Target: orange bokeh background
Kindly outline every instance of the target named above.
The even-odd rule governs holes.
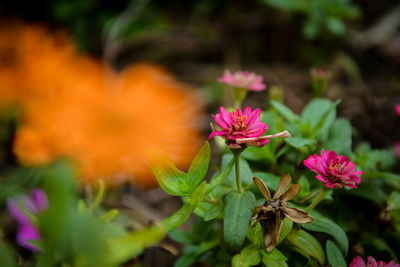
[[[48,164],[60,156],[67,156],[77,163],[80,181],[92,183],[100,179],[111,185],[129,182],[147,187],[157,184],[147,166],[147,156],[155,149],[165,151],[179,167],[184,167],[188,165],[201,145],[202,139],[200,134],[202,109],[201,100],[194,90],[179,82],[164,69],[153,64],[138,63],[129,66],[119,73],[103,62],[77,52],[68,35],[60,32],[52,33],[40,26],[29,26],[19,23],[3,23],[0,27],[0,105],[16,105],[21,111],[21,124],[16,133],[13,149],[20,162],[26,165]]]

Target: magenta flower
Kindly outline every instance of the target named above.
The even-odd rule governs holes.
[[[224,74],[221,78],[218,79],[218,81],[231,85],[234,87],[240,88],[252,91],[261,91],[265,89],[266,89],[266,85],[263,83],[263,79],[261,75],[256,75],[255,73],[251,73],[247,71],[238,71],[232,74],[229,70],[226,70]]]
[[[302,162],[303,164],[311,170],[317,173],[316,178],[320,180],[325,183],[325,185],[331,188],[347,186],[352,188],[356,188],[359,183],[361,182],[361,178],[358,176],[364,173],[356,170],[356,165],[348,159],[350,158],[340,155],[336,155],[335,151],[325,151],[323,148],[321,151],[321,157],[316,154],[312,155]]]
[[[400,104],[396,104],[395,109],[398,115],[400,116]]]
[[[220,107],[220,113],[213,115],[216,123],[223,130],[218,130],[211,124],[213,131],[209,136],[209,140],[216,136],[220,136],[226,139],[229,147],[235,149],[245,148],[248,145],[261,147],[267,144],[270,138],[279,137],[290,137],[290,134],[286,131],[274,135],[260,136],[269,128],[266,124],[260,121],[261,109],[255,109],[254,111],[248,107],[245,108],[244,112],[239,108],[232,112],[227,112],[224,107]]]
[[[398,158],[400,158],[400,142],[397,142],[395,146],[395,153]]]
[[[400,264],[396,264],[394,260],[393,260],[388,263],[386,263],[382,261],[376,262],[376,261],[373,257],[369,256],[368,258],[368,262],[366,264],[365,262],[360,256],[356,256],[350,264],[350,267],[400,267]]]
[[[22,196],[18,196],[15,198],[7,200],[7,205],[9,210],[11,214],[14,218],[19,224],[17,235],[17,243],[21,246],[26,248],[32,251],[39,251],[39,248],[34,245],[29,241],[39,241],[41,240],[39,231],[28,216],[23,212],[20,205],[22,205],[26,212],[30,214],[35,215],[47,209],[48,207],[48,200],[46,194],[42,190],[38,189],[34,189],[32,192],[30,197],[24,195]]]

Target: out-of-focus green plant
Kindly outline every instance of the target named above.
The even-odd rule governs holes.
[[[305,16],[305,21],[302,30],[305,37],[309,39],[313,39],[325,33],[329,33],[333,35],[339,36],[346,33],[346,27],[345,20],[349,20],[357,18],[360,12],[358,8],[348,0],[262,0],[265,4],[288,12],[301,14]]]

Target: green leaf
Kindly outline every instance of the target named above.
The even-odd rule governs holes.
[[[314,139],[310,139],[299,137],[291,137],[289,138],[285,138],[285,142],[292,146],[296,148],[298,148],[311,145],[316,143],[318,141]]]
[[[8,247],[7,245],[2,242],[0,242],[0,261],[3,267],[15,267],[17,266],[16,255],[13,250]]]
[[[284,218],[284,219],[281,231],[279,237],[278,244],[286,238],[287,236],[291,231],[293,227],[293,222],[290,220],[286,218]]]
[[[298,124],[300,121],[300,117],[292,112],[288,107],[281,103],[273,100],[271,100],[271,105],[287,120],[291,123],[294,124]]]
[[[149,159],[149,165],[159,184],[168,194],[178,196],[186,196],[195,191],[198,185],[204,178],[207,172],[210,159],[210,146],[208,142],[205,143],[194,159],[189,169],[188,174],[176,168],[170,157],[163,152],[159,151]]]
[[[330,240],[328,240],[326,244],[326,250],[327,260],[329,264],[331,264],[332,267],[346,267],[347,265],[345,260],[340,249],[337,247],[335,243]]]
[[[344,253],[347,254],[348,248],[348,239],[346,235],[346,234],[341,227],[329,219],[321,217],[315,217],[314,215],[313,219],[314,219],[311,223],[305,224],[301,224],[301,227],[310,231],[323,232],[332,236],[339,246]]]
[[[241,157],[240,160],[240,174],[241,182],[244,187],[252,183],[253,183],[253,175],[249,165],[247,161]],[[233,188],[236,188],[236,180],[235,169],[233,168],[228,175],[225,184]],[[233,158],[233,154],[224,154],[222,158],[221,169],[224,169],[228,167],[230,162]]]
[[[149,159],[149,165],[151,170],[155,176],[159,184],[164,191],[171,195],[179,196],[183,196],[188,195],[190,191],[189,186],[185,182],[186,174],[175,167],[174,163],[172,161],[169,156],[159,151],[158,154]]]
[[[206,141],[192,162],[187,175],[186,182],[189,186],[193,191],[204,178],[207,172],[210,159],[210,146],[208,142]]]
[[[240,254],[234,256],[232,260],[232,265],[233,267],[237,267],[254,266],[259,264],[261,260],[260,254],[258,249],[251,245],[249,245],[242,250]]]
[[[239,249],[242,245],[246,235],[253,208],[255,207],[255,198],[252,192],[248,191],[241,194],[235,191],[233,191],[227,195],[226,200],[226,204],[224,214],[224,240],[227,245],[228,249],[234,251]]]
[[[224,183],[226,180],[228,176],[228,174],[230,174],[234,165],[234,161],[233,156],[231,160],[229,163],[225,168],[223,172],[216,177],[216,178],[211,181],[207,188],[207,194],[211,192],[218,186]]]
[[[150,227],[134,232],[126,234],[122,237],[109,240],[109,252],[108,256],[111,262],[121,263],[142,253],[145,248],[160,241],[166,234],[163,228],[154,227]]]
[[[168,232],[175,229],[186,221],[189,217],[200,201],[204,198],[205,194],[206,183],[204,181],[190,196],[190,197],[185,203],[182,208],[169,217],[163,220],[163,225],[165,228],[167,232]]]
[[[264,239],[263,234],[264,236],[263,230],[260,223],[253,227],[248,227],[248,230],[246,236],[251,243],[256,247],[259,248],[263,246],[264,244]]]
[[[351,125],[349,121],[345,119],[337,119],[332,126],[329,132],[328,136],[328,140],[324,143],[322,147],[327,150],[334,150],[338,154],[343,154],[347,155],[351,153],[352,137],[352,129]]]
[[[309,196],[310,192],[310,185],[308,180],[306,176],[304,175],[302,175],[299,180],[298,183],[301,187],[301,189],[297,196],[300,199],[302,199],[308,196]]]
[[[318,98],[312,100],[304,109],[302,113],[301,120],[302,125],[311,125],[312,136],[316,136],[321,139],[325,139],[327,135],[329,130],[335,119],[336,115],[336,111],[335,107],[339,104],[340,100],[333,103],[329,99]]]
[[[312,235],[307,232],[303,230],[292,230],[287,237],[287,240],[307,255],[308,255],[316,259],[319,263],[323,265],[325,261],[325,255],[323,250],[320,244],[317,239],[315,239]]]
[[[287,259],[283,253],[281,252],[276,248],[274,250],[269,253],[264,250],[261,251],[262,257],[262,262],[268,267],[284,267],[288,266],[286,262],[288,260]]]

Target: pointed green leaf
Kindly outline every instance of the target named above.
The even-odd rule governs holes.
[[[323,148],[327,150],[334,150],[338,154],[344,154],[348,155],[351,151],[352,139],[352,128],[350,123],[348,120],[340,118],[335,121],[332,126],[329,132],[328,136],[328,140],[323,144]]]
[[[346,234],[341,227],[329,219],[323,217],[319,217],[313,216],[314,220],[310,223],[306,224],[301,224],[301,227],[310,231],[323,232],[332,236],[341,249],[345,254],[347,254],[348,248],[348,239],[346,235]]]
[[[286,218],[284,218],[284,220],[281,231],[279,237],[278,244],[286,238],[287,236],[291,231],[293,227],[293,222],[290,220]]]
[[[274,250],[269,253],[264,250],[261,251],[262,257],[262,261],[266,267],[286,267],[288,266],[286,262],[288,260],[287,259],[284,254],[280,252],[276,247]]]
[[[158,155],[150,158],[149,163],[150,168],[155,176],[159,184],[164,191],[171,195],[179,196],[183,196],[188,195],[190,191],[188,186],[185,181],[186,177],[185,173],[176,168],[169,156],[161,152],[158,152]]]
[[[287,120],[293,124],[298,124],[300,120],[300,117],[292,112],[288,107],[281,103],[273,100],[271,100],[271,105]]]
[[[163,220],[163,225],[165,228],[167,232],[168,232],[175,229],[185,222],[201,200],[204,198],[205,193],[206,183],[204,182],[200,184],[200,185],[190,196],[181,209],[179,210],[169,217]]]
[[[237,267],[254,266],[259,264],[261,260],[260,254],[258,249],[251,245],[249,245],[242,250],[240,254],[236,255],[232,260],[232,265],[233,267]]]
[[[306,254],[316,259],[319,263],[323,265],[325,261],[325,255],[323,250],[320,244],[317,239],[315,239],[312,235],[307,232],[303,230],[292,230],[288,236],[287,235],[287,240],[300,250]]]
[[[345,260],[340,250],[333,241],[329,240],[328,240],[326,244],[326,250],[327,260],[329,264],[333,267],[347,267],[347,265]]]
[[[316,136],[322,139],[325,139],[327,135],[329,130],[335,119],[336,115],[336,111],[335,107],[339,104],[340,101],[333,102],[327,99],[318,98],[312,100],[304,109],[302,113],[301,120],[301,124],[305,125],[309,124],[311,126],[311,130],[314,136]]]
[[[248,239],[255,247],[259,248],[263,246],[264,246],[264,232],[262,228],[260,223],[259,223],[254,227],[248,227],[248,230],[246,235]]]
[[[224,240],[227,245],[228,249],[234,251],[239,249],[242,245],[246,235],[252,213],[255,206],[255,198],[252,192],[248,191],[241,194],[235,191],[230,192],[226,198],[226,202],[224,214]]]
[[[318,141],[314,139],[310,139],[299,137],[291,137],[289,138],[285,138],[285,142],[292,146],[296,148],[298,148],[311,145],[316,143]]]
[[[197,186],[204,178],[207,172],[210,159],[210,146],[208,142],[206,141],[192,162],[188,172],[187,177],[186,183],[188,184],[190,188],[194,190]]]
[[[110,261],[116,263],[120,264],[129,259],[133,258],[142,253],[145,248],[160,241],[166,234],[164,229],[156,227],[150,227],[134,232],[129,233],[119,238],[112,239],[108,241],[109,252],[108,256]]]
[[[207,194],[214,190],[216,187],[224,183],[231,172],[234,165],[234,161],[233,156],[232,158],[228,165],[225,167],[224,171],[220,174],[214,179],[212,180],[208,186],[207,190]]]

